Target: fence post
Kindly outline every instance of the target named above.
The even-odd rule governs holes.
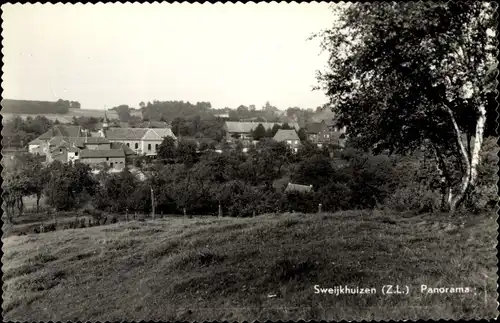
[[[222,217],[222,208],[220,203],[219,202],[218,209],[218,217]]]
[[[128,208],[126,208],[126,212],[125,217],[126,222],[128,222]]]
[[[318,213],[321,213],[322,211],[322,206],[321,202],[318,206]]]

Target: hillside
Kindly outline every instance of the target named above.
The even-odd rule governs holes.
[[[15,236],[3,239],[4,291],[3,315],[7,321],[160,320],[202,321],[207,320],[297,320],[302,319],[353,320],[492,318],[498,316],[496,298],[496,247],[497,225],[495,219],[476,216],[461,226],[462,220],[455,218],[440,223],[436,215],[404,218],[402,214],[385,215],[377,211],[350,211],[332,214],[263,216],[252,218],[173,218],[144,222],[119,223],[107,226],[59,231],[35,235]],[[314,285],[327,286],[376,287],[377,295],[344,295],[314,294]],[[471,294],[429,294],[420,292],[420,284],[436,287],[470,286]],[[380,291],[384,283],[410,287],[409,295],[382,295]]]
[[[54,121],[59,120],[60,122],[67,123],[71,122],[73,117],[91,117],[102,118],[104,115],[104,109],[86,109],[76,108],[72,106],[79,106],[79,103],[71,101],[65,101],[61,100],[52,102],[52,101],[17,100],[11,99],[3,99],[1,103],[2,107],[1,114],[3,118],[7,120],[17,116],[24,118],[29,116],[34,117],[37,115],[42,115]],[[117,112],[113,110],[108,110],[107,114],[110,119],[119,119]],[[140,110],[132,109],[130,112],[132,116],[142,117],[142,114]]]
[[[67,113],[63,114],[47,113],[34,114],[20,113],[15,113],[1,112],[2,117],[6,120],[19,116],[25,119],[28,117],[34,117],[37,115],[42,115],[53,121],[57,120],[62,123],[71,123],[73,118],[83,116],[87,117],[104,118],[104,111],[96,109],[80,109],[70,108]],[[107,111],[108,118],[113,119],[118,119],[118,114],[114,111]],[[141,114],[136,112],[133,115]]]

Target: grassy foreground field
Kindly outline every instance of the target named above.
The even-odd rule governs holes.
[[[90,228],[65,230],[35,235],[13,236],[3,239],[4,319],[9,321],[160,320],[239,320],[353,320],[493,318],[497,316],[496,263],[497,224],[494,217],[473,216],[468,220],[444,218],[428,215],[406,217],[402,214],[385,214],[375,211],[350,211],[332,214],[261,216],[253,218],[176,218],[145,222],[130,222]],[[323,288],[341,285],[351,288],[376,288],[376,295],[350,295],[315,294],[314,284]],[[431,287],[470,287],[471,293],[421,294],[421,283]],[[382,295],[381,288],[388,284],[400,286],[400,291],[409,286],[409,294]]]

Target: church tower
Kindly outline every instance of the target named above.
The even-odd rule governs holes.
[[[106,108],[105,106],[104,113],[104,119],[102,124],[102,128],[103,129],[99,130],[100,137],[105,138],[106,138],[106,133],[109,128],[109,121],[107,117]]]

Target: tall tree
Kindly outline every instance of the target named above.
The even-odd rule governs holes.
[[[257,127],[253,130],[252,135],[253,139],[255,140],[259,140],[265,137],[266,137],[266,130],[263,125],[259,123]]]
[[[446,2],[357,3],[335,8],[339,18],[333,28],[316,35],[322,38],[322,48],[329,52],[329,70],[318,75],[321,86],[329,97],[340,126],[346,125],[350,136],[361,135],[367,139],[364,143],[378,151],[387,149],[394,152],[406,153],[427,145],[435,152],[435,158],[447,192],[446,205],[452,214],[477,181],[477,168],[487,119],[496,116],[487,103],[487,95],[493,91],[494,78],[488,77],[489,73],[496,73],[495,4],[487,2],[450,1]],[[454,180],[453,173],[459,174],[458,180]]]
[[[158,157],[167,161],[173,161],[175,157],[176,153],[176,144],[175,140],[171,137],[165,137],[160,145],[159,144],[158,151]]]

